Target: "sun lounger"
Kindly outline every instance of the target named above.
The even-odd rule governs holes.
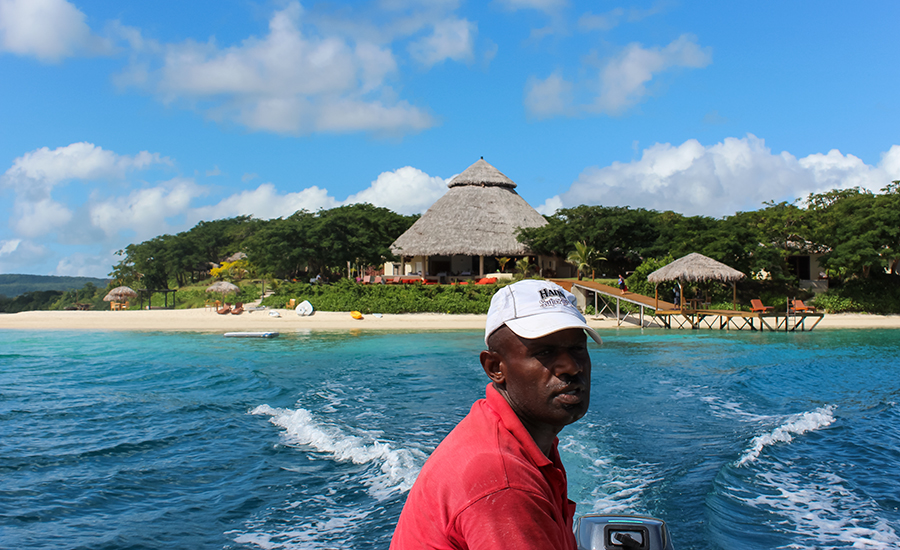
[[[232,314],[237,315],[241,314],[244,310],[242,302],[237,302],[234,307],[231,311]]]
[[[217,310],[217,313],[222,315],[231,313],[231,306],[227,303],[225,303],[223,307],[221,309]]]
[[[764,306],[760,299],[751,299],[751,312],[758,312],[765,313],[774,308],[771,306]]]
[[[810,306],[806,306],[802,300],[796,299],[793,302],[792,311],[796,313],[807,313],[805,312],[815,313],[817,308]]]

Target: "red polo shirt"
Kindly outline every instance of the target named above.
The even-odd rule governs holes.
[[[474,403],[469,413],[440,444],[426,462],[409,494],[392,539],[391,550],[423,549],[496,549],[500,548],[545,550],[556,549],[575,550],[576,544],[572,528],[575,504],[567,499],[567,483],[565,471],[559,457],[556,439],[549,458],[543,454],[505,399],[489,383],[485,398]]]

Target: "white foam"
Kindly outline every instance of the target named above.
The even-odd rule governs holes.
[[[577,472],[567,468],[570,473],[570,486],[573,479],[587,475],[591,488],[589,505],[592,513],[643,513],[642,497],[648,488],[661,479],[655,472],[657,465],[646,463],[632,463],[628,465],[622,465],[613,458],[604,455],[599,449],[586,446],[577,435],[568,435],[561,444],[561,450],[576,456],[581,465]]]
[[[380,501],[395,493],[408,491],[412,486],[426,458],[425,452],[415,448],[394,448],[391,442],[379,439],[376,434],[359,431],[355,434],[349,433],[350,428],[332,425],[316,420],[308,410],[301,408],[295,409],[276,409],[266,405],[259,405],[250,414],[271,416],[270,422],[285,429],[284,437],[288,445],[309,447],[328,458],[340,462],[351,462],[355,464],[373,464],[378,466],[379,474],[364,476],[361,480],[369,489],[370,495]]]
[[[847,481],[832,472],[820,471],[798,473],[775,468],[755,476],[762,489],[757,496],[741,499],[754,507],[777,515],[782,519],[772,522],[778,525],[778,529],[791,533],[794,540],[787,548],[809,550],[824,548],[847,547],[875,550],[884,550],[900,547],[900,538],[894,528],[881,516],[879,507],[871,498],[858,496]]]
[[[791,416],[786,422],[768,433],[757,436],[751,442],[750,446],[736,463],[738,467],[756,460],[765,447],[779,443],[790,443],[795,435],[799,435],[825,427],[833,423],[835,419],[833,415],[834,406],[828,406],[819,408],[813,411]]]
[[[338,541],[345,541],[359,530],[359,525],[369,516],[370,512],[334,507],[323,510],[321,519],[312,519],[304,516],[298,516],[287,522],[295,526],[289,529],[277,532],[258,531],[256,527],[250,526],[247,532],[230,532],[236,543],[253,545],[266,550],[307,550],[334,549]]]
[[[744,411],[740,403],[723,399],[717,396],[700,397],[700,400],[708,405],[713,415],[721,418],[737,420],[743,422],[760,422],[771,421],[774,417],[770,416],[758,415]]]

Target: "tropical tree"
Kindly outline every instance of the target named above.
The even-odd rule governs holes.
[[[529,274],[533,272],[535,266],[530,263],[529,257],[525,256],[518,260],[515,265],[515,271],[519,274],[519,278],[526,278]]]
[[[583,241],[575,243],[575,250],[569,253],[567,257],[567,261],[575,265],[577,270],[579,280],[589,269],[591,272],[592,281],[595,277],[595,269],[598,262],[607,260],[606,258],[599,255],[597,250]]]
[[[499,258],[495,258],[498,263],[501,272],[503,272],[505,268],[505,267],[511,260],[511,258],[507,257],[497,257]]]

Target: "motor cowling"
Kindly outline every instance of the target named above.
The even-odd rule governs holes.
[[[586,515],[579,518],[576,522],[575,533],[578,550],[675,550],[664,520],[647,516],[627,515]]]

